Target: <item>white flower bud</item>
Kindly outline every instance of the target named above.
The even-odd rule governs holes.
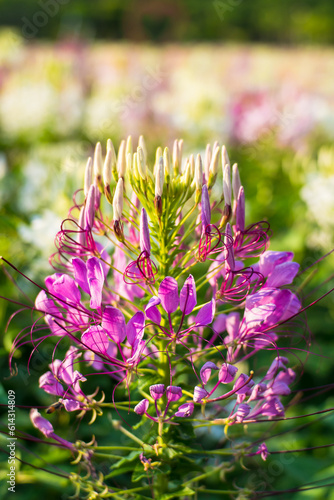
[[[204,171],[206,181],[208,181],[209,177],[209,173],[211,161],[212,154],[211,145],[207,143],[205,156]]]
[[[131,156],[133,154],[132,139],[131,135],[129,135],[127,139],[126,146],[126,157],[130,152]]]
[[[164,172],[166,179],[168,176],[171,177],[170,158],[170,153],[168,147],[165,147],[163,155],[164,165]]]
[[[210,174],[215,177],[217,174],[219,165],[219,161],[220,149],[218,143],[213,151],[213,154],[211,160],[209,170],[209,176]]]
[[[147,174],[147,172],[145,158],[143,151],[141,147],[138,147],[137,150],[137,164],[140,176],[141,176],[143,180],[146,180]]]
[[[225,165],[229,165],[230,167],[230,162],[229,158],[225,145],[223,145],[222,148],[222,167],[224,168]]]
[[[224,167],[223,172],[223,189],[225,205],[231,205],[232,190],[231,187],[231,180],[230,165],[226,164]]]
[[[155,176],[156,175],[156,171],[158,166],[160,157],[164,156],[163,155],[163,152],[161,147],[159,146],[156,150],[155,161],[154,168],[153,172]]]
[[[233,194],[234,200],[237,200],[239,192],[241,186],[241,182],[239,172],[237,163],[235,163],[232,168],[232,182]]]
[[[89,157],[86,164],[84,182],[84,190],[85,198],[87,197],[90,187],[92,183],[92,178],[93,164],[92,159],[93,158]]]
[[[112,163],[113,157],[112,159],[113,154],[111,149],[107,150],[107,151],[104,163],[103,170],[103,178],[104,186],[110,186],[110,185],[112,181]]]
[[[126,156],[126,168],[128,172],[131,172],[132,170],[132,160],[133,156],[132,153],[128,152]]]
[[[196,188],[197,190],[201,190],[202,189],[203,181],[203,172],[201,155],[199,154],[197,154],[195,168],[195,178]]]
[[[125,173],[126,169],[126,158],[125,154],[126,150],[126,145],[125,140],[122,140],[119,147],[117,159],[117,167],[118,177],[120,178],[124,178]]]
[[[123,207],[123,180],[121,177],[118,181],[115,192],[113,200],[113,206],[114,220],[119,221],[122,215]]]
[[[179,152],[178,141],[176,138],[173,145],[173,153],[172,155],[173,167],[175,175],[179,172],[180,165],[179,162]]]
[[[102,151],[101,144],[99,141],[96,145],[94,153],[94,173],[95,177],[99,179],[101,177],[102,173],[103,164],[102,155]]]
[[[193,154],[191,154],[189,158],[191,169],[191,178],[193,179],[195,175],[195,158]]]
[[[111,139],[108,139],[107,142],[106,150],[108,154],[108,151],[111,151],[111,163],[112,169],[115,168],[117,162],[116,157],[116,155],[113,143],[112,143]]]
[[[161,156],[158,161],[156,170],[155,179],[155,196],[158,197],[158,196],[162,197],[164,180],[164,164],[162,156]]]
[[[147,150],[143,135],[139,137],[138,145],[142,150],[144,155],[145,165],[147,164]]]

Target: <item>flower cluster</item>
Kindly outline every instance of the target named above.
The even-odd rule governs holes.
[[[282,355],[279,333],[301,308],[300,300],[289,288],[299,269],[291,252],[268,251],[270,228],[266,220],[246,225],[245,194],[237,164],[231,165],[225,146],[208,145],[205,157],[191,155],[183,160],[183,140],[176,140],[171,154],[168,148],[157,148],[154,164],[150,168],[144,140],[141,136],[135,151],[130,137],[121,143],[117,155],[112,142],[108,139],[105,158],[100,143],[96,146],[94,156],[87,161],[83,191],[76,193],[75,203],[56,237],[57,252],[50,258],[56,272],[45,279],[45,285],[36,298],[35,309],[43,314],[45,325],[38,319],[33,328],[37,345],[46,338],[55,338],[57,355],[63,344],[67,345],[63,359],[52,359],[49,370],[40,377],[40,388],[55,398],[62,411],[101,414],[106,403],[94,399],[99,390],[88,396],[81,387],[95,373],[109,382],[107,401],[118,409],[120,390],[127,397],[129,410],[158,425],[156,433],[158,453],[163,453],[171,427],[200,418],[211,423],[217,419],[227,426],[284,416],[284,396],[289,395],[295,374],[288,358]],[[32,417],[34,425],[58,441],[52,430],[34,410]],[[257,354],[265,351],[267,364],[252,363]],[[26,342],[27,333],[16,345]]]

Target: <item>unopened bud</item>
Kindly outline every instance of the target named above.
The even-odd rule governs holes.
[[[225,145],[223,145],[222,148],[222,163],[223,169],[225,165],[229,165],[230,167],[230,162],[229,158]]]
[[[209,173],[211,161],[212,154],[211,145],[209,144],[207,144],[206,149],[204,167],[204,172],[206,181],[208,181],[209,177]]]
[[[144,207],[141,211],[140,226],[140,244],[141,252],[146,252],[149,256],[151,250],[149,229],[147,213]]]
[[[195,159],[193,154],[191,154],[189,158],[189,159],[191,170],[190,169],[191,175],[191,179],[194,179],[195,173]]]
[[[131,156],[133,154],[132,139],[131,135],[129,135],[127,139],[126,146],[126,157],[130,152]]]
[[[162,197],[164,180],[164,164],[162,156],[159,157],[157,164],[155,179],[155,196],[159,196]]]
[[[118,177],[124,179],[126,168],[126,155],[125,157],[126,149],[126,145],[125,140],[122,140],[119,147],[117,159],[117,167]]]
[[[118,179],[117,166],[117,160],[115,151],[114,146],[110,138],[107,141],[107,146],[106,151],[107,149],[107,155],[110,150],[111,165],[111,169],[112,175],[114,179],[117,183]]]
[[[242,231],[240,232],[244,231],[245,227],[245,197],[244,190],[242,186],[240,186],[239,192],[237,200],[236,211],[236,230],[237,232]]]
[[[85,198],[87,198],[90,187],[92,183],[93,164],[92,159],[90,156],[87,161],[85,172],[84,185],[84,190]]]
[[[231,178],[230,165],[226,164],[223,169],[223,193],[224,195],[225,205],[231,205],[232,190],[231,185]]]
[[[98,142],[95,147],[94,156],[94,174],[100,184],[100,182],[102,174],[103,163],[102,156],[102,151],[101,144],[102,143]]]
[[[103,178],[104,186],[108,186],[111,184],[112,180],[112,152],[111,150],[107,150],[103,168]]]
[[[141,176],[143,180],[146,180],[147,176],[147,172],[145,158],[143,151],[141,147],[138,147],[137,150],[137,164],[140,176]]]
[[[202,226],[205,230],[206,226],[210,225],[211,219],[211,211],[210,202],[207,185],[204,184],[202,188],[201,210]]]
[[[239,191],[241,186],[241,182],[239,172],[237,163],[235,163],[232,168],[232,182],[233,196],[234,200],[237,200],[238,198]]]
[[[95,209],[95,192],[96,188],[94,184],[91,184],[86,201],[85,210],[85,218],[86,224],[85,229],[92,229],[93,225],[94,225]]]
[[[196,158],[195,171],[195,178],[196,190],[195,201],[196,205],[198,204],[201,198],[202,187],[203,183],[203,172],[201,155],[199,153]]]
[[[115,192],[113,200],[113,206],[114,220],[120,221],[119,220],[121,219],[123,208],[123,180],[121,177],[118,181]]]
[[[191,169],[189,159],[186,164],[185,171],[183,175],[183,182],[185,187],[188,187],[190,184],[190,179],[191,173],[190,175]]]
[[[217,145],[215,149],[213,150],[213,154],[211,160],[209,170],[208,185],[208,189],[211,189],[216,181],[219,164],[219,160],[220,150],[219,146]]]
[[[111,150],[107,150],[107,152],[103,168],[103,172],[104,192],[108,202],[112,204],[112,197],[110,187],[111,181],[112,183],[112,152]]]
[[[145,162],[145,166],[147,163],[147,150],[144,138],[145,137],[141,136],[139,137],[138,146],[142,149],[144,156]]]
[[[164,165],[164,173],[166,181],[169,182],[171,175],[171,174],[170,153],[168,147],[165,147],[163,155]]]

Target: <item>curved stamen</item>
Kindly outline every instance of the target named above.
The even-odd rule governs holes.
[[[123,279],[125,283],[130,285],[143,283],[150,284],[155,284],[155,276],[158,272],[157,266],[155,264],[151,259],[149,254],[145,251],[141,252],[137,260],[130,263],[126,268],[124,272]]]
[[[238,231],[235,237],[234,242],[234,254],[240,258],[246,258],[255,257],[259,256],[262,252],[266,250],[269,242],[271,232],[269,223],[265,221],[261,221],[247,227],[244,231]]]
[[[241,302],[251,293],[255,293],[264,283],[264,276],[250,267],[247,267],[240,270],[228,270],[226,273],[220,289],[216,295],[216,299],[220,300],[237,302]]]

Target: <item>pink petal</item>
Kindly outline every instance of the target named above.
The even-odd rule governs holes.
[[[118,344],[122,343],[126,336],[126,328],[124,316],[122,312],[114,307],[110,306],[106,306],[106,307],[102,315],[102,326],[105,330],[111,339]]]
[[[166,312],[170,314],[176,311],[178,307],[179,303],[178,290],[178,286],[176,280],[172,277],[167,276],[161,283],[158,291],[158,295],[161,301],[161,303]]]
[[[189,275],[184,284],[181,290],[180,295],[180,308],[182,312],[186,315],[190,314],[193,310],[197,303],[196,292],[196,288],[195,281],[192,275]]]

